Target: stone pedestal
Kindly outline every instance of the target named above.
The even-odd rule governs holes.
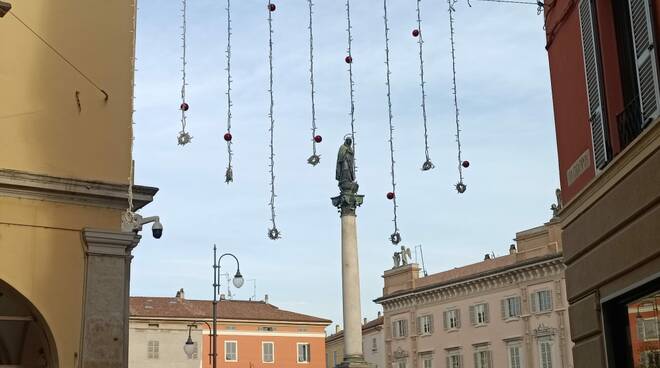
[[[332,204],[340,210],[341,218],[342,262],[342,285],[344,332],[344,360],[339,366],[345,368],[352,368],[371,367],[364,360],[362,348],[362,325],[360,295],[358,251],[356,224],[356,209],[362,204],[364,196],[350,193],[343,193],[336,197],[332,198]]]
[[[130,233],[106,230],[85,229],[83,233],[86,255],[86,268],[85,283],[82,348],[80,360],[82,368],[128,368],[128,336],[130,265],[132,259],[131,250],[139,243],[140,236],[134,233]]]

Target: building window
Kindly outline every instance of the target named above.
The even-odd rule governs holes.
[[[489,309],[487,303],[482,303],[476,305],[470,306],[471,321],[472,325],[477,326],[484,325],[489,323]]]
[[[553,310],[552,294],[550,290],[543,290],[532,293],[532,313],[541,313],[551,311]]]
[[[539,354],[540,368],[553,368],[552,357],[552,341],[546,338],[539,341]]]
[[[421,368],[433,368],[433,359],[432,355],[428,354],[422,356],[422,364]]]
[[[510,319],[517,318],[521,315],[521,299],[518,295],[513,297],[509,297],[502,300],[502,318],[506,320],[506,319]]]
[[[463,368],[463,364],[462,357],[459,352],[449,352],[447,358],[447,368]]]
[[[407,320],[398,320],[393,322],[393,337],[396,338],[406,337],[408,334],[408,327]]]
[[[273,327],[269,326],[262,326],[258,328],[258,331],[271,332],[275,330]]]
[[[237,342],[235,341],[225,341],[225,361],[231,362],[235,362],[238,361],[237,350]]]
[[[433,330],[433,316],[431,315],[423,315],[425,316],[418,317],[417,320],[417,327],[418,335],[428,335],[432,334]]]
[[[375,352],[378,350],[377,341],[377,340],[374,336],[372,339],[372,351]]]
[[[396,368],[406,368],[406,360],[400,360],[396,362]]]
[[[452,309],[444,312],[444,329],[447,330],[451,330],[460,328],[460,310],[456,309]]]
[[[652,318],[637,318],[636,322],[637,324],[637,331],[639,341],[658,341],[658,320],[656,316]]]
[[[265,363],[273,363],[274,361],[274,343],[272,342],[262,342],[262,362]]]
[[[309,363],[311,360],[310,344],[306,343],[298,343],[297,346],[297,362],[300,363]]]
[[[337,365],[337,351],[333,351],[333,367]]]
[[[521,350],[521,346],[519,342],[514,343],[507,344],[508,368],[523,368],[522,361]]]
[[[639,362],[641,367],[645,368],[647,367],[651,368],[660,367],[660,350],[647,350],[640,353],[640,358]]]
[[[484,349],[483,348],[476,351],[475,350],[474,356],[475,364],[475,368],[493,368],[492,361],[492,355],[490,350]]]
[[[159,341],[157,340],[152,340],[148,341],[148,359],[159,359]]]

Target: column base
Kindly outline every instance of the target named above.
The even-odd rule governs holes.
[[[375,368],[376,366],[375,364],[366,362],[361,354],[356,356],[345,356],[344,361],[338,364],[335,368]]]

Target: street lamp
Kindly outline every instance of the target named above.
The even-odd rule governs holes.
[[[218,296],[220,293],[220,286],[219,282],[220,278],[220,262],[223,257],[228,256],[233,257],[237,265],[237,270],[232,282],[235,287],[238,288],[242,287],[244,283],[244,279],[240,271],[240,263],[237,257],[230,253],[225,253],[218,257],[217,256],[217,249],[214,243],[213,253],[214,255],[213,274],[214,272],[213,293],[212,326],[212,344],[211,348],[212,360],[212,367],[217,368],[217,314]]]
[[[194,349],[195,347],[191,337],[191,333],[192,327],[199,323],[204,323],[211,331],[211,327],[208,322],[204,321],[190,321],[188,327],[188,331],[189,333],[188,338],[184,345],[183,349],[188,358],[191,359],[194,353]],[[211,363],[213,359],[212,360],[212,355],[213,354],[209,353],[209,362]]]

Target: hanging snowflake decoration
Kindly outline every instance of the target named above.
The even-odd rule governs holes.
[[[401,242],[402,238],[399,232],[394,232],[394,233],[390,235],[390,240],[393,245],[397,245]]]
[[[464,193],[466,191],[467,187],[463,182],[460,182],[456,184],[455,187],[458,193]]]
[[[184,146],[189,143],[190,143],[193,137],[187,132],[182,130],[183,131],[180,131],[177,139],[178,141],[178,145]]]
[[[307,159],[307,161],[310,165],[315,166],[320,163],[320,155],[314,154]]]
[[[422,167],[422,171],[427,171],[432,169],[435,167],[433,163],[432,163],[430,159],[428,159],[423,163]]]
[[[267,234],[270,240],[276,240],[280,238],[281,237],[280,234],[279,230],[275,227],[274,227],[270,229],[269,229]]]

